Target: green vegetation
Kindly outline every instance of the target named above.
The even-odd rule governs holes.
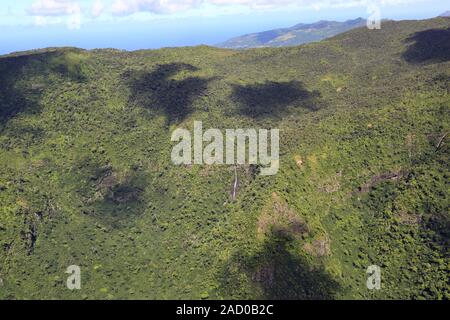
[[[449,155],[450,57],[450,21],[447,17],[421,21],[385,22],[380,30],[356,29],[324,41],[297,47],[252,49],[242,52],[208,47],[182,48],[129,52],[110,50],[49,49],[0,57],[0,293],[1,299],[213,299],[232,298],[317,299],[450,299],[449,274]],[[204,128],[280,128],[281,167],[277,176],[260,176],[254,166],[238,166],[239,186],[235,202],[231,195],[235,172],[232,166],[174,166],[170,160],[172,131],[179,126],[192,130],[194,120],[203,121]],[[366,288],[366,268],[374,263],[382,268],[382,290],[372,292]],[[66,267],[79,264],[82,274],[82,290],[71,291],[66,288]]]

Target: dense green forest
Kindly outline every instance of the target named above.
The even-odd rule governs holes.
[[[450,299],[449,270],[449,177],[450,75],[450,18],[418,21],[384,22],[380,30],[356,29],[321,42],[288,48],[265,48],[237,51],[203,46],[129,52],[110,49],[88,51],[72,48],[47,49],[0,56],[0,299],[440,299]],[[204,128],[280,128],[280,170],[276,176],[259,176],[257,166],[240,165],[236,168],[239,184],[235,201],[231,195],[235,174],[235,166],[204,165],[174,166],[170,160],[172,131],[177,128],[192,129],[194,121],[203,121]],[[67,290],[65,269],[71,265],[81,266],[82,290]],[[381,290],[368,290],[366,268],[372,264],[382,267]]]

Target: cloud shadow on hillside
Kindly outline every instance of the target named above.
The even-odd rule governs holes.
[[[443,62],[450,61],[450,28],[446,29],[431,29],[415,33],[405,40],[409,45],[409,46],[402,56],[408,63],[420,63]]]
[[[171,78],[182,72],[194,72],[199,70],[198,68],[188,64],[182,63],[172,63],[170,64],[158,65],[155,70],[151,72],[137,71],[128,71],[123,75],[126,80],[131,91],[129,102],[133,104],[139,104],[149,109],[164,112],[170,123],[175,123],[183,120],[187,115],[193,111],[192,106],[194,100],[203,94],[207,89],[207,85],[212,79],[189,76],[181,80],[176,80]]]
[[[145,201],[144,195],[146,186],[149,184],[148,178],[144,172],[140,171],[131,171],[125,175],[115,171],[110,165],[99,167],[94,166],[89,168],[91,159],[87,158],[78,164],[90,173],[89,183],[80,186],[78,192],[84,201],[83,213],[90,216],[95,217],[104,223],[109,225],[115,228],[119,228],[143,214],[143,205]],[[85,181],[81,177],[80,181]]]
[[[30,55],[0,58],[0,123],[4,123],[19,113],[27,111],[32,112],[39,112],[40,109],[37,103],[40,95],[39,92],[35,92],[19,81],[24,80],[21,70],[26,66],[40,61],[44,62],[48,55],[49,54],[42,53]]]
[[[65,54],[69,51],[50,51],[35,53],[30,53],[19,55],[13,55],[0,58],[0,124],[6,123],[10,119],[20,113],[26,112],[31,113],[39,113],[41,110],[39,103],[43,90],[50,85],[49,75],[52,73],[76,82],[82,82],[86,80],[77,64],[75,71],[69,67]],[[46,80],[32,81],[34,76],[38,76]]]
[[[264,83],[254,84],[245,86],[233,85],[232,99],[238,103],[239,108],[238,112],[243,115],[254,118],[275,116],[280,114],[287,110],[289,106],[303,108],[311,111],[315,111],[321,108],[320,95],[318,91],[308,91],[300,81],[278,82],[268,81]]]
[[[285,238],[281,238],[274,235],[271,239],[266,241],[262,249],[255,254],[248,256],[244,253],[239,253],[233,256],[227,263],[220,277],[220,281],[219,294],[225,298],[239,298],[245,291],[242,287],[244,283],[248,283],[250,292],[244,295],[252,295],[251,298],[273,300],[332,300],[341,288],[338,282],[333,279],[323,268],[315,268],[311,267],[304,257],[292,254],[289,250],[289,240]],[[253,288],[259,288],[258,294]]]

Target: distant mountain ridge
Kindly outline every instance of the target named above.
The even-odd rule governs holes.
[[[358,19],[348,20],[343,22],[322,20],[311,24],[305,24],[301,23],[289,28],[283,28],[270,30],[262,32],[249,34],[233,38],[217,45],[219,47],[233,49],[244,49],[262,47],[275,47],[294,46],[306,43],[318,41],[331,37],[349,30],[363,26],[366,24],[366,20],[362,18],[356,18]]]
[[[450,17],[450,10],[449,10],[445,12],[438,16],[441,17]]]

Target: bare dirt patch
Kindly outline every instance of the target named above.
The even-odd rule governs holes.
[[[401,170],[397,170],[399,171],[390,172],[378,175],[373,176],[370,181],[363,185],[363,186],[359,187],[357,193],[366,193],[370,191],[374,186],[382,182],[387,181],[398,181],[402,179],[402,178],[406,176],[406,172]]]
[[[331,253],[330,244],[330,240],[327,235],[315,240],[314,240],[310,243],[306,243],[303,247],[304,251],[311,255],[318,257],[329,256]]]
[[[257,234],[262,237],[273,235],[284,238],[289,237],[300,238],[304,238],[309,234],[309,229],[307,224],[303,217],[300,216],[298,212],[288,206],[288,205],[280,196],[273,192],[271,199],[263,209],[257,223]]]
[[[422,217],[419,215],[407,212],[408,211],[402,211],[398,213],[397,217],[400,223],[413,226],[416,226],[420,224],[422,220]]]

